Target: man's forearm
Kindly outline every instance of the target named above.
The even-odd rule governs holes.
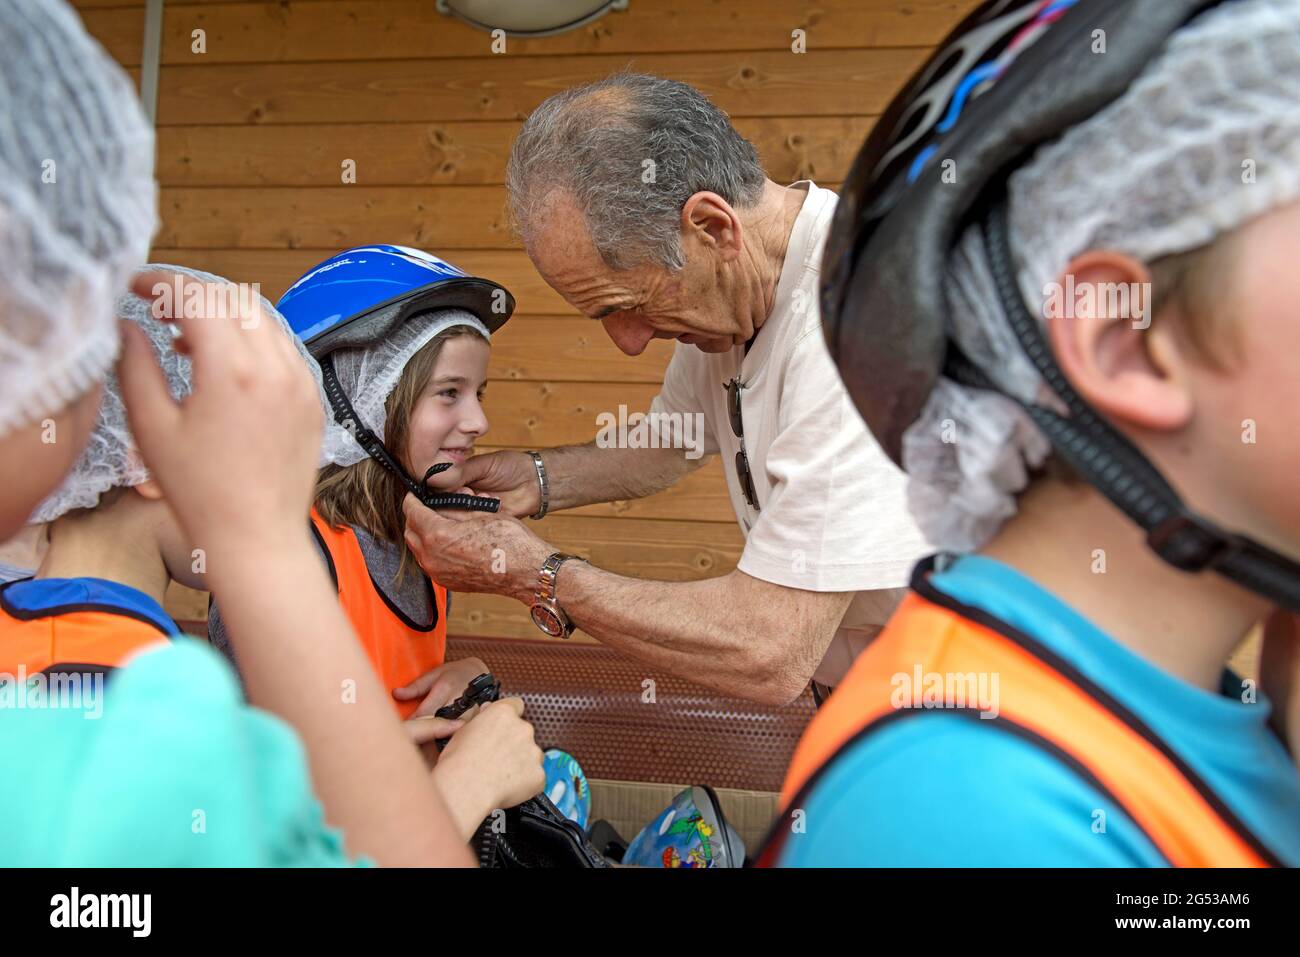
[[[592,636],[659,669],[740,698],[783,704],[794,700],[807,685],[852,597],[848,594],[804,592],[764,582],[738,572],[717,578],[679,583],[627,578],[576,561],[562,567],[556,588],[560,604],[575,623]]]
[[[600,448],[594,441],[584,445],[553,448],[541,452],[548,476],[551,510],[567,509],[589,504],[646,497],[669,487],[704,463],[707,459],[688,459],[683,449],[662,448],[654,449]]]

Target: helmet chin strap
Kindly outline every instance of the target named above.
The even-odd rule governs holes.
[[[364,451],[400,480],[414,496],[430,509],[455,509],[490,512],[497,512],[500,506],[500,499],[457,493],[444,493],[432,491],[424,482],[417,482],[389,452],[377,436],[362,423],[338,381],[331,355],[326,355],[320,361],[324,390],[333,410],[336,421],[350,432]],[[450,465],[431,467],[424,476],[425,481]]]
[[[1185,572],[1213,571],[1279,605],[1300,613],[1300,564],[1244,536],[1222,530],[1207,519],[1191,511],[1141,451],[1103,419],[1076,393],[1055,361],[1042,326],[1026,307],[1017,286],[1015,263],[1010,244],[1006,201],[1004,196],[992,205],[982,224],[989,260],[1001,303],[1017,339],[1043,379],[1069,412],[1068,417],[1002,391],[950,341],[944,374],[961,384],[999,392],[1022,406],[1067,465],[1097,489],[1146,532],[1148,545],[1163,561]]]

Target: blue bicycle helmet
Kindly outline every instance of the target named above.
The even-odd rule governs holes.
[[[471,276],[445,260],[414,248],[379,243],[345,250],[312,267],[283,294],[276,306],[320,366],[324,388],[336,420],[348,430],[367,453],[396,476],[428,507],[496,511],[500,501],[493,498],[434,492],[425,484],[430,476],[450,466],[445,464],[431,468],[422,481],[416,481],[361,421],[335,375],[331,353],[339,348],[362,347],[383,340],[404,322],[432,310],[455,308],[469,311],[493,333],[502,327],[512,314],[516,303],[509,291],[493,281]]]
[[[746,852],[743,840],[726,820],[721,804],[712,788],[705,786],[693,786],[679,792],[668,807],[643,828],[629,844],[622,858],[622,865],[658,868],[738,868],[744,865]]]
[[[470,311],[493,333],[510,318],[516,301],[503,286],[489,280],[470,276],[457,267],[425,251],[396,245],[378,244],[348,248],[311,268],[286,291],[276,305],[314,357],[320,358],[337,348],[359,346],[379,341],[413,315],[435,309],[458,308]]]

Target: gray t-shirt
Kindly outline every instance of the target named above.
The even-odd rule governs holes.
[[[431,590],[426,577],[417,569],[409,570],[399,586],[396,581],[404,550],[399,546],[379,539],[360,527],[352,526],[372,581],[395,607],[420,627],[432,626],[434,613]],[[226,632],[216,601],[210,603],[208,621],[209,639],[213,647],[227,657],[238,672],[238,663]],[[318,539],[313,538],[324,562],[329,561]],[[448,594],[448,612],[450,604],[450,594]]]

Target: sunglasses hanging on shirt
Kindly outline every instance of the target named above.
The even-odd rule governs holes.
[[[735,459],[735,465],[739,481],[747,503],[755,511],[761,511],[758,501],[744,442],[740,395],[742,387],[738,377],[724,384],[728,398],[728,409],[730,422],[734,435],[740,440],[740,447]]]

